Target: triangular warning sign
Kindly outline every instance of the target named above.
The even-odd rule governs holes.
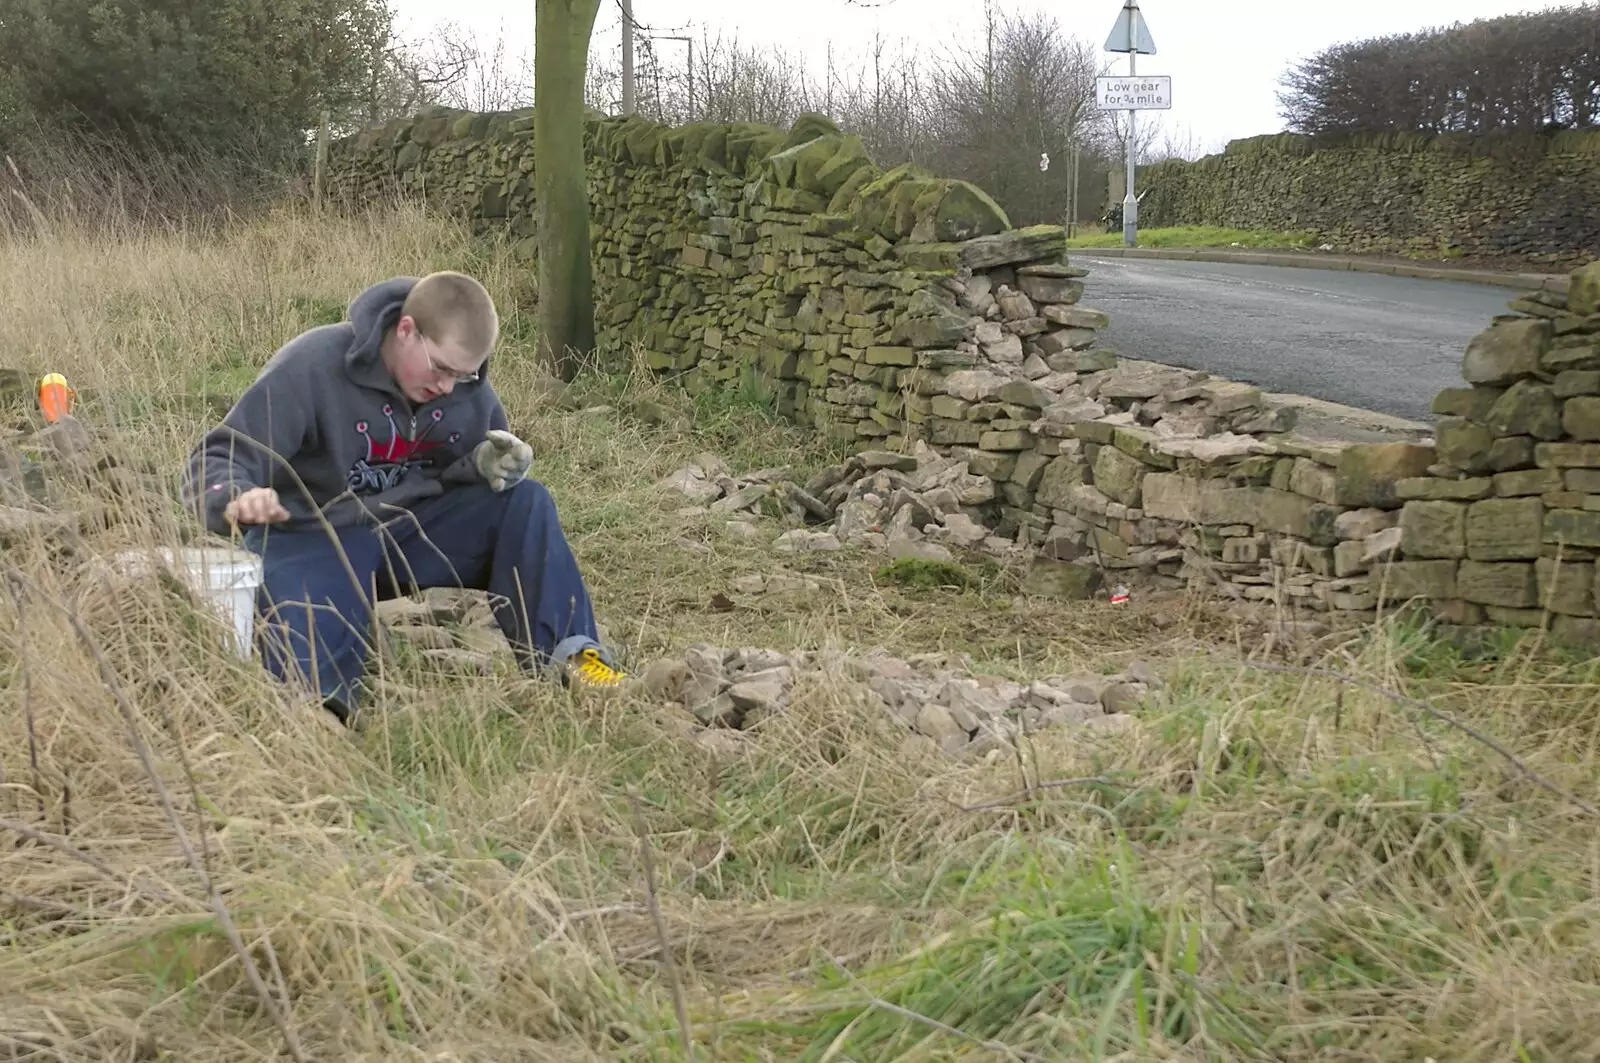
[[[1115,53],[1124,53],[1135,52],[1139,54],[1152,55],[1156,54],[1156,47],[1140,10],[1135,6],[1125,6],[1119,13],[1117,21],[1104,46],[1105,51]],[[1130,22],[1132,27],[1132,37],[1134,46],[1130,48]]]

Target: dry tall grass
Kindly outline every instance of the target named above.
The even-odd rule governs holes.
[[[169,481],[207,416],[183,396],[237,392],[275,347],[379,277],[446,266],[477,271],[503,301],[510,324],[495,378],[555,494],[610,631],[640,659],[691,643],[968,651],[982,667],[1018,676],[1152,658],[1174,669],[1173,684],[1128,735],[1044,735],[1015,760],[958,764],[902,747],[900,735],[850,702],[844,683],[818,681],[732,755],[713,756],[661,709],[625,700],[578,702],[514,675],[455,676],[387,657],[379,712],[354,736],[319,727],[253,664],[229,657],[220,625],[162,583],[111,580],[96,558],[192,536],[170,499],[106,472],[52,474],[63,504],[101,513],[70,552],[36,535],[6,545],[7,593],[0,602],[0,1058],[40,1060],[678,1060],[685,1025],[695,1058],[729,1060],[1579,1060],[1600,1055],[1600,823],[1474,737],[1364,686],[1241,664],[1284,657],[1259,645],[1261,630],[1182,599],[1068,606],[1013,599],[1002,571],[961,593],[894,586],[862,555],[798,560],[822,589],[773,600],[733,594],[733,579],[775,566],[767,545],[719,538],[712,523],[663,510],[650,486],[706,448],[745,466],[821,460],[803,437],[751,402],[678,399],[632,375],[597,378],[563,408],[543,402],[510,260],[439,220],[400,210],[342,222],[289,212],[207,237],[56,224],[8,239],[0,267],[0,350],[30,376],[59,369],[90,396],[83,409],[122,466],[160,471]],[[1322,665],[1434,702],[1505,748],[1549,785],[1594,805],[1599,731],[1593,667],[1528,641],[1471,659],[1399,620],[1315,648]],[[685,413],[685,424],[655,427],[632,415],[646,398]]]

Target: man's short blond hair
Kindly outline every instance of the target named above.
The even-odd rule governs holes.
[[[432,341],[452,340],[471,356],[480,360],[488,356],[496,342],[498,334],[498,315],[490,295],[480,282],[462,273],[451,271],[439,271],[424,276],[414,286],[402,305],[402,314],[412,317],[419,331]]]

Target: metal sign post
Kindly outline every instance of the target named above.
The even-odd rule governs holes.
[[[1128,110],[1127,158],[1126,163],[1126,192],[1123,205],[1123,233],[1125,246],[1134,247],[1136,242],[1138,202],[1135,193],[1135,139],[1137,110],[1152,107],[1170,107],[1170,79],[1166,79],[1169,87],[1163,102],[1139,104],[1137,91],[1127,98],[1129,94],[1113,94],[1114,101]],[[1126,0],[1104,47],[1107,52],[1129,54],[1129,81],[1136,81],[1136,54],[1155,55],[1156,48],[1138,6],[1138,0]],[[1099,99],[1106,100],[1106,95],[1102,92]],[[1101,109],[1112,109],[1101,103]]]

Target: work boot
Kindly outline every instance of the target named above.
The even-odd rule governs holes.
[[[587,646],[567,660],[564,679],[567,684],[588,688],[613,688],[618,686],[627,678],[626,673],[614,667],[603,658],[601,650],[597,647]]]

